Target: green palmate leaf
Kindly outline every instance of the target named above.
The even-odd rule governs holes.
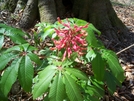
[[[4,35],[0,35],[0,50],[2,48],[4,41]]]
[[[102,57],[106,60],[110,70],[111,70],[114,76],[121,82],[125,81],[124,80],[124,72],[120,64],[119,63],[118,59],[115,53],[109,50],[103,50]]]
[[[88,22],[85,21],[80,19],[74,18],[69,18],[69,21],[76,24],[80,26],[83,26],[87,24]]]
[[[56,72],[56,69],[57,67],[53,65],[50,65],[48,66],[42,71],[38,73],[39,76],[38,77],[39,81],[33,86],[32,95],[33,93],[33,99],[34,99],[40,96],[44,93],[45,93],[48,88],[50,84],[52,79]]]
[[[30,91],[32,86],[32,82],[34,71],[32,63],[30,59],[26,54],[23,58],[22,56],[22,59],[20,63],[19,74],[18,75],[20,83],[24,90],[28,92],[29,91]]]
[[[88,76],[87,78],[86,74],[79,70],[74,68],[65,68],[66,71],[70,74],[78,78],[78,79],[87,80],[88,80]]]
[[[3,95],[7,96],[12,86],[16,80],[18,75],[18,71],[19,65],[21,59],[17,60],[19,59],[17,59],[13,61],[10,67],[7,68],[4,72],[3,76],[2,76],[0,85],[1,87],[1,91],[5,94]]]
[[[41,38],[43,41],[44,41],[47,36],[51,36],[52,34],[53,32],[54,34],[54,30],[50,24],[49,26],[48,26],[44,29],[44,33],[42,33]]]
[[[116,89],[117,84],[119,86],[121,86],[121,83],[116,79],[112,73],[107,71],[105,75],[106,82],[108,89],[112,95],[115,91]]]
[[[93,24],[90,23],[88,27],[88,29],[92,29],[94,31],[99,35],[101,35],[101,32],[97,29],[95,28]]]
[[[88,98],[84,101],[100,101],[97,97],[89,95],[88,94]]]
[[[88,95],[88,97],[91,99],[88,101],[100,101],[99,98],[102,97],[99,92],[97,88],[93,86],[89,86],[85,89],[87,89],[86,92]],[[97,100],[92,100],[95,99]]]
[[[18,44],[22,44],[27,42],[23,37],[23,36],[18,33],[13,33],[12,30],[6,31],[7,34],[6,35],[10,37],[12,41]]]
[[[79,87],[73,78],[66,72],[64,74],[65,79],[64,77],[65,83],[65,87],[67,95],[70,100],[71,101],[83,101],[82,95],[80,91]]]
[[[0,24],[0,28],[10,28],[8,25],[1,23]]]
[[[32,53],[28,53],[28,55],[32,61],[34,61],[36,64],[41,65],[42,62],[41,61],[37,55]]]
[[[0,28],[0,34],[3,35],[5,34],[6,29],[4,28]]]
[[[54,78],[53,82],[51,86],[49,95],[50,101],[63,101],[63,100],[65,96],[65,90],[64,85],[62,79],[63,79],[60,71],[58,73]]]
[[[8,63],[8,62],[12,60],[16,55],[12,53],[5,53],[7,54],[2,54],[0,57],[0,62],[1,60],[0,66],[0,70],[4,69],[5,67]]]
[[[95,95],[97,95],[99,97],[103,97],[104,95],[104,83],[96,80],[97,79],[92,78],[90,79],[93,86],[91,87],[95,90],[93,90]]]
[[[94,47],[98,47],[99,43],[98,45],[98,41],[96,37],[95,38],[94,30],[90,29],[90,27],[85,30],[88,32],[87,38],[86,36],[86,39],[90,46]]]
[[[28,34],[24,32],[20,29],[9,26],[5,24],[0,23],[0,30],[3,29],[4,29],[6,30],[2,32],[4,33],[5,31],[8,36],[10,33],[8,33],[9,29],[12,33],[16,33],[23,36],[25,35],[29,35]]]
[[[96,56],[96,57],[91,61],[93,72],[96,79],[100,81],[104,80],[105,70],[105,63],[100,54],[98,52]]]
[[[96,57],[96,54],[94,50],[90,47],[88,47],[86,57],[89,63],[90,62]]]
[[[9,48],[3,53],[8,53],[14,51],[21,51],[20,47],[21,46],[18,45],[14,46],[10,48]]]

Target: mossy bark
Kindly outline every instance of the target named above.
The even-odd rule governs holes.
[[[57,17],[55,4],[54,0],[39,0],[38,5],[40,17],[40,21],[42,22],[46,22],[53,23],[55,22]]]

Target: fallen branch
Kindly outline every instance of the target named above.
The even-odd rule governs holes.
[[[134,46],[134,44],[131,45],[118,52],[115,54],[117,55],[125,51]]]

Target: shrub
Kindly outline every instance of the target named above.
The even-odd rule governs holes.
[[[0,24],[0,54],[1,52],[0,59],[1,62],[0,69],[2,72],[0,82],[0,89],[2,93],[1,95],[5,101],[4,97],[7,97],[10,90],[15,81],[18,80],[22,88],[27,92],[31,92],[33,96],[33,100],[45,94],[44,100],[55,101],[99,101],[104,95],[106,89],[112,94],[116,91],[116,86],[120,86],[124,79],[124,73],[122,68],[119,63],[116,55],[113,51],[106,49],[102,43],[96,38],[94,33],[99,35],[101,34],[92,24],[80,19],[72,18],[61,20],[58,17],[58,21],[53,24],[45,23],[40,23],[36,25],[37,29],[34,33],[33,37],[19,29],[8,26],[4,24]],[[15,45],[5,49],[4,45],[4,38],[6,37],[10,38]],[[50,39],[50,45],[42,44],[46,39]],[[27,41],[24,39],[31,39],[33,43],[31,41]],[[91,73],[85,73],[89,71]]]

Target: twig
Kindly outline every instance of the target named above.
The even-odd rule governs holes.
[[[118,52],[115,54],[117,55],[121,53],[134,46],[134,44],[131,45]]]

